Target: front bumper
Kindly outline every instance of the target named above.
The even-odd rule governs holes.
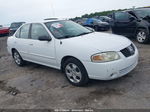
[[[123,76],[127,74],[133,70],[136,66],[138,63],[138,52],[136,48],[134,55],[127,58],[120,52],[119,53],[121,57],[121,59],[115,61],[102,63],[85,62],[83,62],[83,63],[87,71],[88,75],[90,79],[106,80],[110,80],[118,78]]]

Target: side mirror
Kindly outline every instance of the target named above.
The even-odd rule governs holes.
[[[51,41],[51,38],[48,36],[40,36],[38,39],[41,41]]]

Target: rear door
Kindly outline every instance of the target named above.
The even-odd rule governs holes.
[[[16,32],[15,37],[17,38],[15,39],[14,44],[15,47],[22,57],[24,59],[28,59],[30,57],[29,52],[29,43],[30,39],[29,38],[30,24],[27,24],[23,26]]]
[[[136,28],[136,20],[130,20],[131,16],[132,17],[129,13],[125,12],[118,12],[114,13],[114,20],[112,25],[112,29],[113,33],[127,36],[134,34],[134,32]]]
[[[29,51],[30,55],[30,59],[35,62],[46,65],[54,67],[56,66],[55,48],[54,43],[55,40],[53,39],[50,41],[40,41],[38,38],[42,36],[46,36],[50,38],[51,38],[50,35],[46,29],[43,24],[38,23],[34,23],[33,25],[32,23],[31,29],[31,33],[30,37],[31,37],[29,45],[30,45]]]

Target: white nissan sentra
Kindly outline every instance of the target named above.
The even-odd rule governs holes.
[[[43,22],[31,23],[25,24],[18,29],[14,35],[8,38],[7,44],[9,53],[11,53],[16,64],[20,66],[24,65],[25,61],[27,61],[43,65],[62,70],[65,74],[66,77],[70,83],[76,86],[82,86],[86,84],[90,80],[88,79],[109,80],[115,79],[125,75],[132,71],[136,66],[138,62],[138,51],[135,45],[128,39],[122,36],[111,34],[96,32],[90,30],[72,21],[68,20],[49,20]]]

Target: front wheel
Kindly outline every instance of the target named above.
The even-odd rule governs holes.
[[[66,77],[71,84],[75,86],[83,86],[88,83],[89,80],[88,75],[85,68],[81,62],[76,59],[72,58],[68,59],[65,63],[63,69],[65,70],[63,70],[65,73]]]
[[[146,30],[144,29],[140,29],[137,31],[136,38],[136,39],[138,42],[143,44],[144,43],[148,43],[150,39],[148,38],[150,38]]]

